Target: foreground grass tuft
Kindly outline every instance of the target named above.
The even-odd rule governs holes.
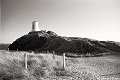
[[[25,75],[25,70],[24,69],[20,64],[19,66],[15,60],[11,61],[9,59],[8,63],[10,64],[0,64],[0,80],[18,80],[27,79],[28,78],[26,74]]]

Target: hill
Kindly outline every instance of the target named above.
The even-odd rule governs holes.
[[[30,32],[27,34],[21,37],[16,40],[11,44],[10,43],[9,50],[29,51],[34,51],[38,52],[45,51],[50,51],[48,52],[54,51],[59,54],[64,52],[77,54],[78,55],[83,54],[87,54],[89,53],[95,55],[100,53],[109,52],[120,52],[120,47],[118,43],[117,42],[109,41],[102,41],[94,40],[86,38],[74,37],[65,37],[59,36],[55,33],[51,31],[45,31],[41,30],[41,31]]]
[[[11,44],[9,44],[1,43],[0,46],[0,50],[7,50],[9,45]]]

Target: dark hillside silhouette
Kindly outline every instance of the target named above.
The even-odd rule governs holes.
[[[38,52],[45,51],[54,51],[58,53],[62,53],[65,52],[77,54],[79,55],[80,54],[86,54],[88,53],[96,55],[97,54],[105,52],[120,52],[120,46],[114,42],[110,41],[99,41],[86,38],[72,37],[65,37],[59,36],[55,33],[51,31],[45,31],[41,30],[41,31],[30,32],[27,34],[19,38],[12,43],[9,47],[10,50],[27,51],[32,51],[30,50]]]

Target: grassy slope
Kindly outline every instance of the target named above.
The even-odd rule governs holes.
[[[107,56],[103,57],[94,57],[80,58],[82,59],[78,58],[76,60],[78,61],[75,66],[77,69],[75,70],[84,71],[85,71],[93,73],[99,75],[100,78],[104,80],[104,78],[108,78],[106,79],[108,80],[112,78],[113,78],[113,80],[116,78],[116,79],[119,78],[120,80],[120,55],[119,57],[113,56]],[[79,67],[76,67],[77,66]]]
[[[60,56],[55,55],[54,58],[52,54],[41,54],[38,56],[28,56],[28,70],[25,70],[24,67],[24,60],[23,56],[25,52],[14,52],[0,51],[0,80],[36,80],[63,80],[61,79],[70,80],[106,80],[115,80],[115,79],[119,80],[120,78],[120,57],[113,56],[97,57],[78,58],[66,58],[66,70],[62,70],[62,57]]]

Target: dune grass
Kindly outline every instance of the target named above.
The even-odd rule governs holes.
[[[28,68],[26,71],[24,64],[24,53],[28,53],[26,52],[13,52],[1,51],[0,54],[0,80],[39,80],[43,78],[48,78],[50,76],[54,76],[56,75],[55,70],[57,73],[57,70],[61,70],[62,68],[62,59],[61,61],[62,57],[60,56],[56,56],[55,54],[54,58],[52,54],[41,54],[36,56],[34,55],[30,55],[26,56],[28,57],[27,64],[28,62]],[[28,54],[30,54],[29,52]]]
[[[0,51],[0,80],[64,80],[62,79],[67,80],[105,80],[103,76],[104,75],[109,75],[110,72],[114,74],[115,73],[119,73],[119,71],[117,67],[120,67],[120,63],[116,63],[114,60],[112,60],[111,58],[103,57],[96,57],[78,58],[66,58],[66,67],[64,70],[63,67],[62,56],[55,55],[51,54],[42,54],[42,53],[38,55],[28,55],[28,62],[27,60],[28,65],[28,69],[26,70],[24,66],[24,54],[28,52],[16,52]],[[109,61],[108,59],[110,59],[115,62],[112,63],[107,61]],[[107,80],[113,80],[116,78],[110,79],[112,78],[107,78]],[[112,69],[107,72],[108,68]],[[32,54],[30,53],[29,53],[27,54]],[[100,67],[104,66],[103,67],[103,68]],[[117,78],[119,78],[118,76]]]

